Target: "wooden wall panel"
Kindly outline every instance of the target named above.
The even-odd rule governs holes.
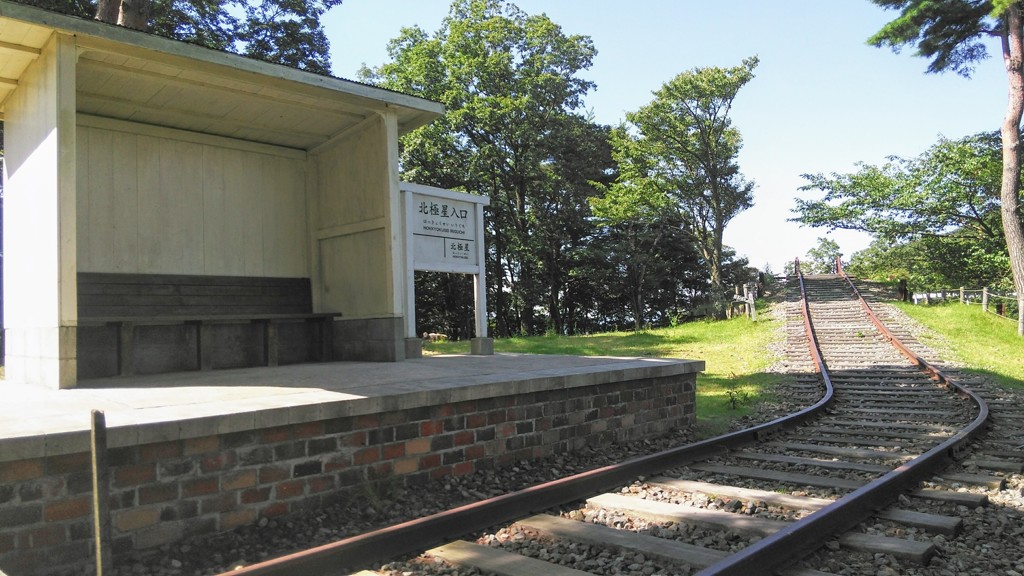
[[[324,229],[387,217],[387,195],[388,183],[385,178],[387,163],[387,137],[383,119],[378,118],[373,121],[367,122],[363,129],[353,134],[320,156],[320,170],[319,189],[321,193],[321,206],[319,228]]]
[[[112,269],[119,271],[138,270],[140,261],[139,248],[139,214],[137,136],[114,131],[112,145],[118,152],[117,156],[112,155],[112,216],[113,254]]]
[[[275,192],[263,196],[263,235],[265,262],[270,269],[284,271],[284,276],[305,276],[309,267],[307,252],[308,240],[305,202],[297,202],[293,194],[283,193],[299,183],[304,183],[305,177],[303,170],[295,163],[282,158],[270,158],[263,164],[264,172],[264,182]]]
[[[263,208],[259,197],[252,195],[251,192],[267,185],[262,177],[263,161],[249,155],[238,155],[235,161],[228,165],[240,166],[240,170],[235,170],[235,174],[239,177],[230,189],[230,193],[244,199],[237,205],[239,209],[237,213],[228,215],[228,218],[240,218],[239,224],[243,238],[243,250],[241,254],[245,275],[261,276],[265,274],[263,263]]]
[[[139,270],[116,271],[123,272],[155,273],[166,272],[173,267],[170,257],[164,255],[165,244],[161,239],[169,233],[168,221],[178,216],[171,213],[170,198],[160,190],[159,142],[153,138],[140,135],[137,139],[137,188],[139,211],[138,235],[139,249]],[[101,226],[95,220],[88,231],[80,231],[80,233],[102,234],[110,226]],[[107,271],[86,261],[80,261],[80,270],[100,272]],[[87,187],[79,193],[90,194]]]
[[[243,240],[240,228],[234,225],[239,219],[229,219],[228,215],[232,212],[231,203],[227,190],[227,181],[226,170],[228,151],[221,148],[207,148],[204,153],[202,166],[204,199],[204,262],[209,268],[222,270],[224,275],[243,275],[244,270],[237,258],[242,249]]]
[[[340,312],[350,317],[390,315],[386,296],[390,290],[386,273],[386,258],[381,257],[386,235],[382,228],[323,240],[320,244],[324,281],[323,312]]]
[[[370,117],[347,135],[314,155],[316,167],[316,236],[315,258],[323,279],[320,306],[321,311],[340,312],[349,317],[368,317],[394,315],[393,278],[390,268],[394,262],[389,250],[390,187],[387,125],[382,117]]]
[[[214,141],[176,131],[103,120],[90,120],[79,126],[78,157],[88,167],[78,173],[79,213],[79,270],[95,272],[162,273],[309,277],[305,156],[286,149],[277,155],[270,147]]]

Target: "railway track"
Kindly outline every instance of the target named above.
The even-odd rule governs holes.
[[[791,368],[801,371],[794,387],[808,399],[807,409],[752,428],[574,476],[238,570],[232,574],[347,574],[353,568],[381,563],[398,555],[428,551],[422,556],[373,573],[446,573],[444,566],[457,565],[463,574],[758,574],[817,576],[830,573],[814,567],[842,566],[850,554],[868,554],[882,562],[877,572],[899,574],[899,566],[927,564],[936,552],[933,535],[956,538],[964,521],[949,509],[986,506],[985,489],[999,489],[1004,482],[998,467],[1015,465],[997,457],[1015,454],[1014,449],[973,458],[970,474],[950,467],[985,428],[989,410],[984,400],[920,358],[879,320],[845,276],[800,277],[800,301],[789,304],[804,318],[787,326]]]

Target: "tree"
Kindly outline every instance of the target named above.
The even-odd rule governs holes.
[[[612,153],[619,166],[619,175],[613,185],[603,187],[603,195],[591,199],[591,206],[598,223],[613,230],[611,237],[616,239],[613,251],[621,260],[618,267],[627,287],[628,301],[632,314],[634,330],[640,330],[645,322],[647,274],[657,259],[661,241],[669,228],[668,221],[673,213],[669,198],[662,191],[655,187],[647,176],[651,169],[649,157],[635,149],[640,143],[629,135],[625,127],[621,126],[611,133]]]
[[[806,260],[801,260],[801,271],[807,274],[832,274],[836,272],[836,262],[842,255],[839,245],[835,241],[825,237],[819,237],[817,246],[807,251]]]
[[[1009,273],[1007,258],[1001,237],[996,238],[995,247],[954,233],[944,237],[924,237],[911,241],[892,243],[876,239],[867,249],[854,253],[846,268],[850,273],[861,277],[884,281],[907,280],[910,285],[927,289],[965,286],[969,287],[988,286],[1003,289],[1012,289],[1012,278]]]
[[[585,138],[601,137],[590,128],[583,129],[582,98],[594,85],[576,75],[590,66],[595,50],[589,37],[566,34],[544,14],[532,16],[500,0],[456,0],[436,33],[430,34],[417,27],[405,28],[387,47],[391,62],[361,72],[360,77],[392,89],[413,92],[442,102],[448,111],[444,117],[402,139],[401,163],[405,177],[429,184],[487,194],[491,199],[487,229],[489,298],[494,311],[497,336],[544,331],[548,322],[536,315],[547,306],[549,313],[561,307],[558,291],[567,281],[557,269],[570,257],[572,241],[558,243],[553,251],[549,245],[558,230],[568,231],[590,215],[576,208],[587,205],[578,199],[597,192],[583,179],[598,176],[585,170],[566,168],[570,156],[582,165],[587,154],[601,152],[588,145],[572,145],[573,133]],[[549,220],[554,213],[564,220],[557,224]],[[579,230],[566,233],[580,239]],[[600,159],[593,168],[603,170]]]
[[[551,148],[551,158],[544,166],[550,173],[545,186],[537,190],[533,204],[535,216],[535,230],[530,237],[536,246],[547,309],[547,331],[559,334],[574,334],[576,330],[573,320],[580,308],[578,297],[583,284],[588,282],[587,276],[580,274],[586,248],[593,236],[595,227],[587,201],[599,193],[599,185],[610,183],[614,178],[615,173],[609,141],[609,127],[595,124],[580,116],[568,115],[560,121],[562,125],[551,131],[548,144]]]
[[[915,159],[892,157],[882,166],[859,164],[856,173],[806,174],[802,177],[810,182],[800,190],[817,190],[825,193],[819,200],[797,200],[795,221],[811,226],[865,231],[880,239],[891,242],[905,241],[926,236],[941,237],[955,232],[988,239],[1002,236],[999,206],[1001,163],[1001,147],[998,136],[993,133],[984,133],[953,141],[943,138]]]
[[[628,174],[628,186],[647,195],[658,193],[670,200],[685,220],[685,229],[700,250],[708,268],[711,296],[716,317],[724,317],[725,291],[723,287],[723,236],[726,225],[739,212],[751,206],[753,183],[743,179],[736,161],[742,142],[739,131],[733,126],[729,115],[734,100],[741,88],[752,79],[758,59],[752,56],[733,68],[698,68],[679,74],[654,93],[655,97],[651,103],[626,116],[638,134],[630,141],[619,139],[621,160],[636,166],[635,174]]]
[[[1024,311],[1024,222],[1022,218],[1020,191],[1021,163],[1021,121],[1024,114],[1024,22],[1021,2],[1017,0],[871,0],[884,8],[901,10],[900,16],[887,24],[868,41],[876,46],[889,46],[897,50],[906,45],[916,45],[918,55],[931,59],[928,72],[953,71],[969,77],[975,64],[989,56],[981,39],[994,36],[1000,39],[1003,59],[1010,87],[1007,107],[1000,132],[1002,143],[1002,166],[1000,192],[1002,226],[1015,288],[1018,296],[1018,309]],[[1024,337],[1024,312],[1021,313],[1018,324],[1018,334]]]
[[[290,66],[320,74],[330,74],[329,43],[319,20],[326,11],[341,4],[343,0],[262,0],[255,2],[240,0],[99,0],[95,5],[89,0],[27,0],[26,3],[57,11],[141,30],[222,51],[233,51],[249,57]]]
[[[935,285],[975,285],[999,281],[1009,270],[1005,243],[1000,220],[1001,143],[997,133],[984,133],[955,140],[941,139],[918,157],[910,159],[891,157],[886,164],[879,166],[860,164],[854,174],[803,175],[810,183],[801,189],[825,192],[819,200],[797,200],[796,221],[809,226],[866,231],[878,240],[869,251],[853,258],[861,268],[860,275],[882,277],[905,272],[902,277]],[[908,263],[896,264],[896,255],[908,258]],[[978,274],[974,279],[966,275],[969,271]]]

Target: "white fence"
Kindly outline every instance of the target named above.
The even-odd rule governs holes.
[[[1002,294],[991,290],[987,287],[979,289],[968,289],[961,287],[955,290],[943,289],[935,291],[917,292],[913,293],[913,300],[915,304],[928,304],[939,301],[945,302],[956,298],[960,303],[970,305],[980,305],[985,313],[991,313],[1011,321],[1016,320],[1018,325],[1018,335],[1024,336],[1024,309],[1021,305],[1021,299],[1013,292]]]

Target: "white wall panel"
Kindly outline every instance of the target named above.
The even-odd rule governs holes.
[[[113,132],[111,146],[120,152],[112,157],[112,172],[113,184],[111,188],[113,252],[112,270],[117,271],[138,270],[140,265],[139,246],[139,210],[137,136],[121,132]]]
[[[322,276],[322,307],[324,311],[342,312],[348,317],[364,317],[396,314],[392,273],[392,255],[389,251],[389,196],[391,183],[388,178],[388,141],[386,125],[382,117],[366,120],[357,130],[315,154],[317,177],[318,206],[316,219],[317,257]]]
[[[320,243],[324,280],[323,302],[325,311],[339,311],[352,318],[392,314],[386,296],[390,290],[387,277],[382,272],[384,265],[381,250],[385,240],[385,233],[383,229],[369,231],[325,239]]]
[[[78,156],[89,167],[79,172],[79,268],[84,271],[102,272],[276,276],[309,276],[305,164],[304,156],[288,149],[276,155],[271,147],[217,142],[172,130],[93,119],[79,125]]]

